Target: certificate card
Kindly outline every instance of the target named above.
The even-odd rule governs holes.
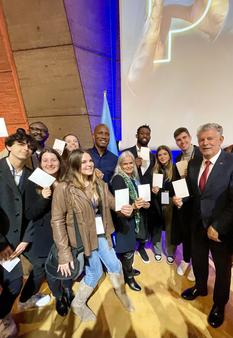
[[[152,186],[155,187],[157,187],[162,188],[163,186],[163,174],[155,173],[153,173],[153,182]]]
[[[62,155],[65,147],[66,143],[65,141],[59,139],[55,139],[53,146],[53,150],[54,149],[61,155]]]
[[[120,211],[123,205],[129,205],[129,189],[127,188],[123,189],[120,189],[115,191],[115,211]]]
[[[28,177],[29,180],[35,183],[41,187],[44,188],[49,187],[53,184],[56,179],[56,178],[46,173],[46,172],[39,168],[36,168],[32,174]]]
[[[175,192],[175,196],[182,198],[190,196],[189,195],[189,193],[187,185],[185,178],[182,178],[182,179],[175,181],[172,182],[173,187]]]
[[[139,197],[144,199],[146,201],[150,201],[151,199],[151,193],[150,184],[141,184],[143,185],[138,185],[138,191]]]
[[[9,272],[11,272],[14,268],[20,261],[21,260],[17,257],[13,258],[12,260],[0,261],[0,265],[2,265],[5,270]]]
[[[187,174],[188,161],[187,160],[183,160],[178,162],[177,161],[176,166],[180,176],[183,177],[185,177]]]
[[[1,117],[0,120],[0,137],[7,137],[8,135],[8,134],[4,118]]]
[[[150,148],[146,147],[142,147],[140,148],[140,152],[139,154],[141,158],[145,161],[149,161],[150,159]]]

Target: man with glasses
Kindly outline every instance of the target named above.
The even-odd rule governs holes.
[[[33,169],[37,168],[39,164],[38,158],[40,153],[44,148],[45,147],[45,143],[49,136],[48,128],[47,127],[43,122],[39,121],[38,122],[34,122],[29,125],[29,134],[36,140],[37,144],[37,149],[35,153],[33,154],[31,159],[32,161],[31,165]]]
[[[35,141],[31,136],[26,134],[24,129],[18,129],[16,133],[6,138],[5,145],[9,153],[8,157],[6,157],[0,160],[0,218],[1,222],[0,227],[0,261],[8,261],[19,256],[24,252],[30,242],[32,229],[26,225],[29,225],[24,216],[24,192],[27,179],[31,172],[25,165],[27,161],[35,150],[37,146]],[[23,284],[23,274],[21,262],[18,262],[12,270],[8,272],[0,263],[0,285],[2,289],[0,296],[0,337],[7,337],[13,336],[17,331],[16,326],[10,314],[13,305],[15,300],[19,294]]]

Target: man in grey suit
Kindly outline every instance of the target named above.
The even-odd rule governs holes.
[[[0,160],[0,239],[0,261],[7,261],[19,256],[27,247],[30,241],[30,237],[31,232],[24,217],[24,191],[26,181],[31,171],[24,166],[27,160],[36,149],[36,141],[22,129],[18,129],[16,133],[9,136],[5,141],[5,145],[9,153],[8,157],[4,158]],[[23,282],[23,273],[20,261],[9,273],[1,264],[0,267],[0,283],[2,290],[0,297],[0,337],[7,337],[13,336],[17,332],[15,323],[10,315],[11,309],[15,300],[20,292]]]
[[[192,256],[193,268],[196,280],[195,286],[186,290],[182,293],[182,297],[187,300],[193,300],[199,296],[206,296],[208,292],[207,286],[209,265],[208,266],[209,251],[211,252],[216,272],[213,299],[214,303],[208,317],[208,321],[211,326],[215,328],[219,327],[224,321],[224,308],[229,299],[231,275],[231,253],[226,239],[232,231],[233,223],[224,221],[229,214],[229,205],[232,204],[233,190],[233,155],[220,150],[223,140],[223,130],[221,126],[215,123],[209,123],[200,127],[197,133],[199,148],[203,156],[203,159],[193,159],[190,163],[188,169],[188,181],[190,196],[192,200],[192,213],[190,216],[192,220]],[[174,202],[178,207],[182,207],[182,201],[179,197],[174,197]]]

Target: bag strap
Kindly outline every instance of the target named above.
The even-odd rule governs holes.
[[[76,236],[77,248],[79,252],[80,252],[84,251],[84,247],[82,241],[79,229],[78,227],[77,218],[74,211],[73,210],[73,215],[74,227]]]

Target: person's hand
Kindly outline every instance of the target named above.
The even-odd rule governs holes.
[[[103,179],[104,175],[104,173],[100,170],[97,168],[95,168],[95,173],[97,177],[98,178]]]
[[[52,194],[51,188],[49,187],[45,187],[47,188],[43,188],[41,192],[43,197],[43,198],[48,199]]]
[[[150,202],[146,201],[144,201],[143,209],[144,207],[144,209],[148,209],[150,206]]]
[[[208,237],[209,239],[217,242],[221,242],[219,239],[219,235],[216,229],[215,229],[211,226],[209,226],[207,232]]]
[[[152,187],[152,191],[154,194],[158,194],[158,193],[160,189],[160,188],[156,186],[157,187]]]
[[[137,157],[135,160],[135,161],[137,168],[141,167],[142,165],[142,158],[141,157]]]
[[[24,252],[29,243],[27,242],[21,242],[16,248],[14,252],[10,255],[10,259],[12,259],[18,256],[23,252]]]
[[[9,260],[11,255],[12,255],[13,251],[11,247],[8,245],[6,248],[1,251],[0,252],[0,260]]]
[[[74,262],[72,261],[68,262],[70,263],[60,264],[59,263],[57,271],[58,273],[60,271],[63,277],[64,276],[66,277],[71,276],[71,269],[74,269]]]
[[[122,214],[127,217],[130,217],[133,211],[133,206],[131,205],[124,205],[123,207],[122,205],[121,212]]]
[[[173,196],[172,200],[174,205],[178,208],[181,208],[183,204],[182,198],[175,196]]]
[[[134,203],[135,209],[139,209],[144,207],[144,204],[145,202],[143,198],[138,198],[136,199],[135,199]]]

